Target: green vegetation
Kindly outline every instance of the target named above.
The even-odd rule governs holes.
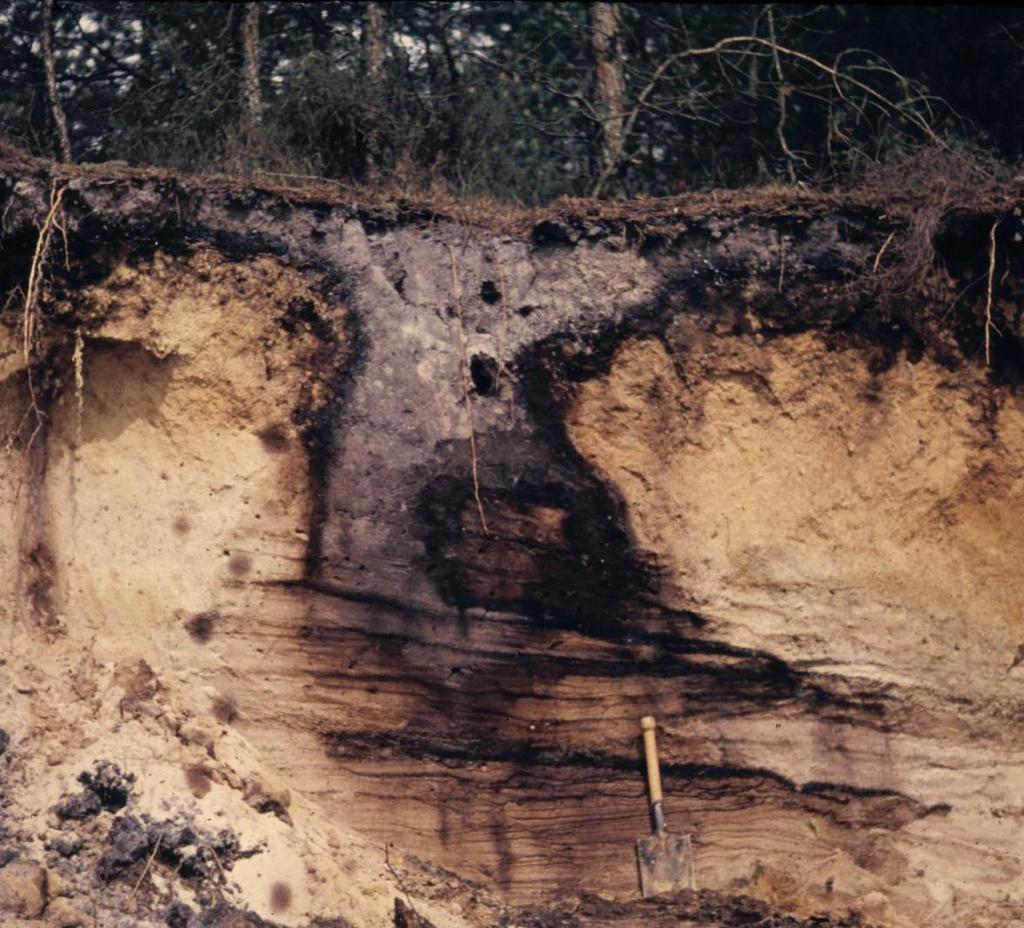
[[[369,3],[118,2],[99,0],[0,0],[0,133],[36,153],[86,162],[113,160],[211,173],[262,174],[297,183],[309,175],[461,197],[483,195],[530,205],[561,195],[661,195],[697,188],[803,181],[821,185],[850,180],[871,165],[900,158],[920,146],[984,149],[1013,164],[1022,156],[1024,110],[1015,104],[1024,68],[1024,12],[991,8],[528,2],[517,0]],[[60,113],[66,114],[67,140],[61,141]],[[47,47],[54,81],[47,82]]]

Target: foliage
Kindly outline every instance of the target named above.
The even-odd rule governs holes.
[[[124,2],[120,0],[56,0],[54,42],[60,96],[69,121],[73,153],[81,161],[115,160],[214,173],[262,172],[299,179],[306,174],[356,182],[367,175],[367,126],[373,124],[382,142],[385,180],[395,187],[534,203],[594,190],[602,126],[591,101],[593,75],[587,3],[465,0],[387,3],[389,34],[387,72],[379,88],[368,83],[362,46],[364,3],[261,1],[260,67],[264,113],[256,128],[242,121],[240,28],[247,4],[214,2]],[[872,165],[902,157],[922,144],[952,150],[967,143],[988,145],[1010,162],[1022,156],[1024,113],[1012,106],[1024,63],[1024,14],[1014,9],[625,3],[622,7],[627,139],[613,189],[630,195],[657,195],[695,188],[797,180],[822,183],[847,179]],[[34,0],[0,0],[0,21],[8,39],[0,49],[0,133],[38,153],[57,154],[40,53],[40,4]]]

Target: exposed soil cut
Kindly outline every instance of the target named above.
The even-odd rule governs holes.
[[[363,926],[1012,925],[1024,917],[1021,702],[1024,592],[1016,557],[1024,542],[1024,412],[1020,400],[1019,221],[1006,191],[945,215],[934,233],[935,275],[896,308],[871,272],[895,224],[865,199],[780,191],[638,205],[626,216],[583,203],[535,220],[521,235],[460,225],[423,210],[391,214],[322,197],[185,182],[162,175],[91,170],[55,176],[67,189],[37,308],[39,341],[24,353],[22,303],[10,301],[0,334],[0,507],[14,530],[0,537],[0,630],[9,641],[0,664],[0,853],[0,910],[27,924]],[[658,716],[670,828],[695,832],[699,894],[639,902],[633,842],[649,829],[637,721]],[[47,167],[9,164],[3,179],[7,287],[22,283],[52,191]],[[988,364],[984,352],[988,230],[998,221],[998,272]]]

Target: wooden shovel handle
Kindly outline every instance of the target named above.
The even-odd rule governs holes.
[[[647,775],[651,805],[662,801],[662,790],[656,742],[656,719],[652,716],[646,716],[641,719]]]

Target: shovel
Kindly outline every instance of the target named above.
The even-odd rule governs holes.
[[[655,736],[656,722],[654,717],[646,716],[641,721],[650,800],[650,811],[653,833],[637,840],[637,855],[641,889],[643,897],[676,892],[684,889],[695,890],[694,854],[690,835],[672,835],[666,827],[663,805],[660,772]]]

